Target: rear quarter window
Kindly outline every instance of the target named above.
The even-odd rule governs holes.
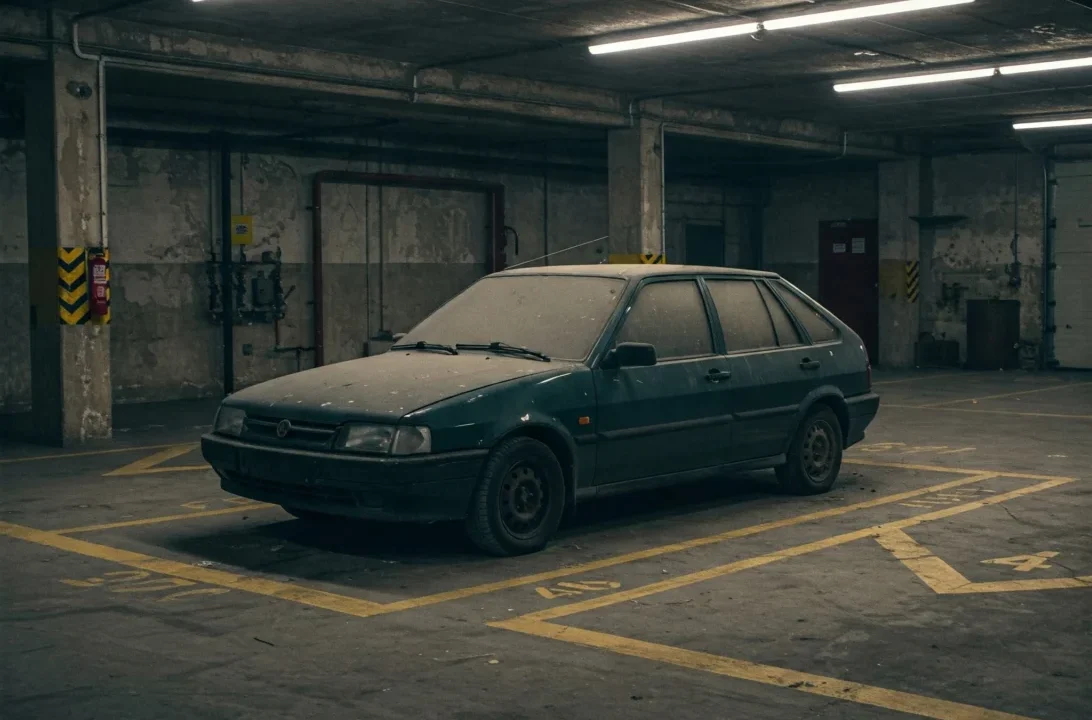
[[[837,340],[839,336],[837,329],[814,307],[781,282],[776,283],[778,292],[791,312],[805,328],[811,337],[812,342],[819,343]]]

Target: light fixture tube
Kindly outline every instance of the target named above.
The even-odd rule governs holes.
[[[860,7],[772,19],[761,23],[744,23],[615,42],[591,45],[587,49],[596,55],[715,39],[757,33],[761,28],[770,31],[861,19],[971,3],[976,0],[901,0],[897,1]]]
[[[1041,121],[1017,122],[1013,124],[1013,128],[1017,130],[1032,130],[1084,126],[1092,126],[1092,117],[1084,117],[1082,118],[1075,118]]]
[[[844,83],[833,85],[836,92],[850,92],[886,88],[949,82],[972,79],[978,79],[990,77],[996,73],[996,68],[982,68],[978,69],[896,77],[873,80]]]
[[[1061,60],[1037,62],[1003,66],[999,68],[1000,73],[1004,75],[1008,75],[1050,71],[1092,66],[1092,57],[1084,57]]]

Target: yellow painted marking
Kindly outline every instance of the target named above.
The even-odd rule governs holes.
[[[60,550],[116,563],[138,569],[207,584],[303,604],[349,615],[364,617],[377,614],[376,610],[385,607],[377,603],[282,582],[240,575],[220,570],[200,567],[76,539],[52,532],[43,531],[0,521],[0,534]]]
[[[157,600],[157,602],[168,602],[190,597],[206,595],[222,595],[231,591],[225,588],[200,588],[198,589],[189,590],[173,593]]]
[[[587,574],[607,568],[749,536],[898,502],[943,490],[980,482],[998,474],[993,472],[906,465],[894,463],[867,462],[845,459],[844,462],[905,469],[922,469],[970,476],[927,487],[886,496],[845,506],[818,511],[711,535],[543,572],[395,602],[384,606],[386,612],[397,612],[533,584],[547,583],[556,579],[579,574]]]
[[[132,593],[157,592],[179,587],[184,587],[196,584],[194,581],[172,577],[166,577],[164,578],[157,578],[136,583],[127,583],[118,585],[110,588],[111,592],[120,593]]]
[[[155,467],[162,463],[191,452],[200,446],[195,443],[189,443],[170,446],[151,455],[104,474],[104,477],[148,474],[158,472],[166,472],[190,470],[196,469],[201,470],[206,469],[208,465],[162,468]]]
[[[874,385],[888,385],[935,380],[963,375],[963,373],[948,373],[944,374],[930,375],[894,380],[878,381],[871,383]]]
[[[1085,382],[1067,383],[1063,382],[1047,387],[1003,393],[991,395],[945,401],[936,403],[930,403],[916,406],[922,408],[936,408],[968,402],[978,402],[986,400],[1014,397],[1051,391],[1062,389],[1071,389],[1077,387],[1091,385],[1092,381],[1083,381]]]
[[[183,503],[179,506],[189,509],[198,511],[207,509],[208,503],[204,501],[192,501]]]
[[[1092,576],[1051,579],[1017,580],[994,582],[972,582],[943,560],[932,553],[900,529],[892,528],[876,536],[876,541],[889,551],[909,569],[928,587],[938,594],[962,594],[1048,590],[1057,589],[1092,588]]]
[[[959,505],[830,537],[763,555],[747,558],[720,566],[683,575],[643,586],[525,615],[524,618],[535,620],[549,620],[585,612],[674,590],[694,584],[845,544],[865,538],[873,537],[926,522],[942,519],[1072,482],[1072,478],[1059,478]],[[991,474],[978,476],[977,480],[986,480],[995,476]]]
[[[115,522],[69,528],[51,531],[53,533],[59,535],[68,535],[106,530],[118,528],[150,525],[198,518],[218,516],[260,510],[275,507],[275,505],[263,503],[254,503],[246,506],[236,506],[201,512],[194,512]]]
[[[905,443],[897,442],[881,442],[858,446],[856,449],[861,452],[874,453],[886,452],[905,447]]]
[[[964,447],[944,451],[937,453],[941,455],[955,454],[971,452],[977,449],[974,447]]]
[[[885,403],[884,407],[890,408],[920,410],[925,409],[952,412],[956,412],[1024,417],[1057,418],[1069,419],[1092,420],[1092,415],[1070,414],[1032,412],[963,408],[908,405]]]
[[[536,588],[536,592],[541,596],[547,599],[554,599],[558,597],[580,595],[586,592],[603,592],[607,590],[617,589],[621,587],[621,583],[614,581],[601,581],[589,580],[580,582],[560,582],[550,588],[542,587]]]
[[[1073,478],[1051,475],[1045,475],[981,469],[953,468],[944,466],[875,461],[857,458],[843,458],[843,464],[850,464],[875,467],[881,467],[914,470],[924,472],[950,473],[968,475],[988,474],[999,477],[1034,480],[1059,480],[1072,481]],[[942,488],[940,486],[934,486],[934,490]],[[982,492],[993,492],[987,489]]]
[[[161,444],[157,445],[138,446],[68,453],[58,453],[43,455],[0,459],[0,464],[9,464],[36,461],[85,457],[124,453],[129,453],[173,447],[177,447],[177,444]]]
[[[1021,572],[1028,572],[1034,569],[1048,569],[1054,566],[1047,564],[1047,560],[1058,555],[1058,552],[1046,551],[1041,552],[1029,555],[1021,555],[987,560],[981,561],[984,564],[1008,565],[1013,567],[1014,571]]]
[[[970,705],[767,665],[577,628],[517,618],[488,624],[494,627],[675,666],[758,683],[939,720],[1031,720],[1020,716]]]

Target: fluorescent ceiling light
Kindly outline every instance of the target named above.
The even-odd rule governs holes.
[[[996,70],[995,68],[982,68],[978,69],[898,77],[838,84],[834,85],[835,92],[850,92],[875,89],[950,82],[963,80],[987,78],[993,76]]]
[[[919,11],[974,2],[974,0],[902,0],[904,1],[839,10],[775,19],[763,22],[763,26],[768,30],[779,30],[882,16]]]
[[[724,26],[706,29],[610,43],[589,46],[589,51],[593,54],[602,54],[685,43],[741,35],[753,34],[758,31],[758,23],[747,23],[738,25]]]
[[[1083,57],[1064,60],[1029,63],[1016,65],[1002,66],[999,69],[1000,73],[1006,75],[1030,73],[1092,66],[1092,57]]]
[[[674,33],[638,39],[593,45],[589,45],[589,51],[594,55],[678,44],[757,33],[760,29],[779,30],[882,16],[971,3],[976,0],[902,0],[897,2],[891,2],[854,8],[773,19],[759,23],[747,23],[722,26],[693,31]]]
[[[1058,128],[1081,126],[1092,126],[1092,117],[1086,117],[1082,118],[1075,118],[1044,121],[1018,122],[1013,124],[1013,128],[1017,130],[1028,130]]]

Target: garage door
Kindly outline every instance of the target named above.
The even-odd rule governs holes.
[[[1092,368],[1092,162],[1057,163],[1056,172],[1058,180],[1055,203],[1056,230],[1055,235],[1055,294],[1057,302],[1055,312],[1055,357],[1062,368]]]

